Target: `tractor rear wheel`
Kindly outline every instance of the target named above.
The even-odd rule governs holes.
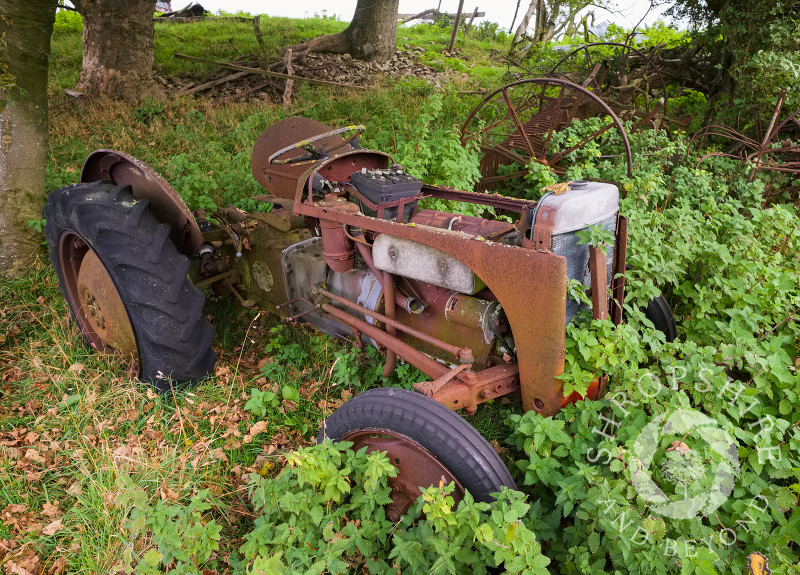
[[[159,222],[149,209],[149,200],[135,200],[130,186],[118,186],[111,182],[78,183],[55,191],[49,197],[44,212],[46,221],[45,234],[50,247],[50,258],[59,280],[59,285],[78,327],[92,348],[101,351],[114,351],[133,358],[137,365],[139,377],[162,392],[170,391],[174,385],[197,381],[208,375],[217,360],[211,346],[214,331],[202,313],[205,299],[188,278],[189,259],[178,252],[169,238],[170,226]]]
[[[420,494],[420,487],[426,488],[432,485],[455,483],[455,488],[451,495],[457,504],[463,497],[466,488],[477,501],[492,501],[492,493],[499,492],[503,485],[515,489],[516,485],[504,463],[483,436],[463,418],[443,405],[418,393],[403,389],[386,387],[369,390],[358,395],[340,407],[325,421],[318,437],[318,444],[326,439],[352,442],[354,451],[366,446],[368,451],[384,451],[398,470],[397,476],[389,479],[392,503],[386,506],[386,518],[396,522],[405,514]]]

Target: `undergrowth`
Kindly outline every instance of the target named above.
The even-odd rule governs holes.
[[[387,522],[381,506],[394,468],[379,454],[354,453],[346,444],[311,447],[322,419],[358,392],[377,385],[409,386],[423,376],[405,364],[386,383],[377,351],[352,349],[311,330],[282,326],[252,310],[213,300],[205,308],[216,330],[217,369],[196,388],[164,398],[137,384],[135,368],[119,357],[91,353],[72,323],[49,265],[35,262],[26,278],[0,282],[0,491],[0,561],[7,572],[240,573],[329,572],[479,572],[501,563],[511,573],[745,573],[748,553],[763,552],[774,574],[798,573],[800,466],[798,343],[800,240],[796,207],[785,205],[774,180],[749,177],[748,167],[725,160],[706,162],[696,170],[696,150],[687,158],[685,136],[646,132],[633,133],[634,177],[617,158],[621,144],[612,131],[574,157],[567,179],[602,178],[621,183],[624,213],[630,219],[626,325],[583,319],[569,326],[564,386],[582,392],[600,369],[608,375],[608,396],[566,408],[551,419],[523,413],[519,404],[482,406],[472,420],[506,459],[522,492],[505,492],[491,506],[466,499],[455,507],[447,486],[432,486],[398,525]],[[388,152],[428,181],[470,189],[476,179],[476,151],[457,146],[456,127],[481,97],[408,80],[358,96],[302,86],[294,111],[258,101],[211,108],[202,96],[130,109],[115,104],[52,109],[48,191],[78,180],[84,157],[95,148],[116,149],[140,158],[165,176],[192,207],[240,202],[261,190],[249,174],[251,142],[271,123],[296,112],[336,127],[357,121],[369,127],[361,143]],[[157,73],[201,76],[205,68],[166,57],[180,51],[227,59],[258,50],[247,22],[157,25]],[[73,86],[79,72],[80,21],[60,15],[54,36],[50,93],[55,104],[61,88]],[[662,293],[675,311],[680,337],[669,344],[640,312],[649,299]],[[428,63],[448,67],[454,64],[440,55],[441,30],[400,30],[398,42],[423,45]],[[558,177],[536,163],[514,193],[535,200]],[[332,19],[283,27],[292,41],[344,26]],[[468,72],[484,49],[467,38],[456,56]],[[565,129],[553,143],[567,147],[596,121]],[[507,41],[494,30],[476,30],[478,42]],[[220,26],[219,50],[197,45]],[[698,501],[695,515],[683,517],[674,502]]]

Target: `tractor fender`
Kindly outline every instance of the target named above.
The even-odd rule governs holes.
[[[91,153],[84,163],[81,174],[81,182],[111,181],[118,185],[130,185],[135,199],[149,201],[151,211],[160,222],[168,224],[171,229],[170,238],[179,251],[188,257],[192,257],[203,242],[202,234],[196,221],[189,208],[174,188],[149,165],[131,156],[117,151],[100,149]]]

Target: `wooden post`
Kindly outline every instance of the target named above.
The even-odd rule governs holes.
[[[283,95],[283,109],[288,110],[291,105],[292,92],[294,81],[287,78]],[[286,60],[286,69],[287,75],[294,75],[292,63],[292,49],[290,48],[286,50],[285,62]]]
[[[470,18],[469,22],[467,22],[465,28],[466,30],[470,30],[476,17],[478,16],[479,12],[478,13],[479,8],[476,6]]]
[[[449,54],[453,52],[460,23],[464,2],[464,0],[459,0],[459,4],[455,20],[452,34],[448,50]]]

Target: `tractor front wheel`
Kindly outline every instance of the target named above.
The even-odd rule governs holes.
[[[390,461],[398,470],[397,476],[389,479],[392,502],[385,507],[387,519],[397,521],[405,514],[420,494],[420,488],[455,482],[455,489],[451,494],[457,504],[463,497],[466,488],[477,501],[491,501],[491,495],[505,486],[515,489],[516,485],[504,463],[486,439],[464,419],[443,405],[418,393],[398,388],[377,388],[359,394],[336,410],[324,423],[318,437],[318,443],[327,439],[353,442],[353,451],[366,446],[368,451],[385,451]]]

